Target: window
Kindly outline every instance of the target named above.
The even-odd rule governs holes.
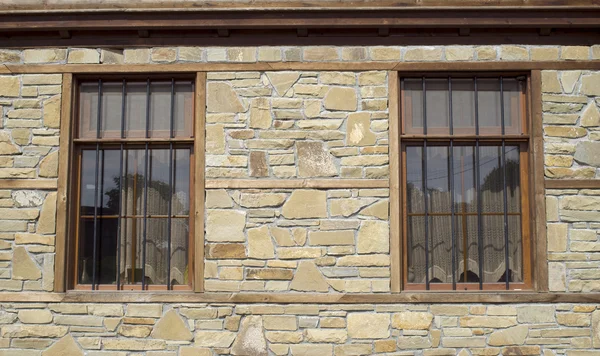
[[[525,76],[431,76],[401,78],[401,112],[402,122],[401,137],[403,229],[403,281],[406,290],[510,290],[528,289],[531,285],[528,171],[529,144]]]
[[[78,118],[74,141],[76,186],[74,190],[76,213],[72,228],[75,236],[72,249],[75,256],[72,280],[76,289],[140,290],[155,289],[190,289],[192,284],[193,220],[193,166],[193,80],[185,78],[117,79],[82,80],[78,85]]]

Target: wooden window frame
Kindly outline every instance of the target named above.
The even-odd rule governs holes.
[[[197,225],[202,226],[203,206],[197,200],[204,201],[204,113],[206,72],[197,73],[147,74],[132,74],[82,75],[71,79],[70,93],[68,100],[69,109],[63,105],[63,113],[68,110],[70,114],[70,122],[68,134],[69,154],[66,164],[70,167],[67,180],[73,183],[65,191],[69,199],[65,203],[67,211],[66,215],[65,244],[66,260],[64,264],[62,280],[55,284],[55,290],[92,291],[164,291],[175,292],[194,291],[199,292],[203,291],[203,229],[196,229]],[[81,168],[81,151],[94,146],[98,143],[101,150],[114,147],[119,147],[122,142],[128,149],[148,144],[149,149],[169,147],[169,143],[173,143],[173,148],[188,148],[190,152],[190,171],[189,192],[190,196],[189,223],[188,266],[189,274],[188,285],[171,285],[169,290],[167,285],[147,285],[142,289],[142,284],[128,284],[122,283],[118,286],[113,284],[81,285],[77,281],[79,235],[77,226],[79,222],[79,203]],[[78,108],[79,102],[79,89],[82,82],[93,80],[136,80],[149,78],[153,81],[173,78],[177,80],[183,79],[192,81],[191,117],[190,138],[138,137],[104,137],[99,139],[84,137],[78,139],[80,120]]]
[[[532,251],[540,251],[540,245],[547,245],[538,241],[540,217],[535,218],[533,201],[539,201],[539,183],[535,184],[535,166],[540,164],[540,151],[535,146],[541,138],[541,127],[535,127],[534,122],[538,117],[541,110],[532,105],[532,96],[539,96],[541,101],[540,71],[524,72],[480,72],[470,71],[448,72],[436,71],[424,73],[415,71],[394,72],[390,77],[390,98],[396,98],[397,105],[390,105],[390,194],[391,204],[390,208],[392,277],[392,292],[430,293],[441,292],[471,292],[510,291],[530,292],[534,290],[547,292],[547,261],[542,261],[540,257],[545,259],[546,253],[537,257]],[[455,291],[451,283],[431,283],[429,290],[425,290],[425,284],[407,283],[408,264],[407,251],[406,168],[406,145],[421,145],[425,138],[437,144],[449,142],[450,134],[440,135],[436,132],[432,135],[412,134],[404,134],[404,112],[403,108],[404,98],[400,84],[401,78],[418,76],[447,77],[501,76],[526,76],[526,83],[521,101],[523,135],[494,135],[480,136],[459,134],[452,136],[454,141],[464,145],[478,138],[485,143],[501,142],[503,137],[506,144],[519,145],[522,223],[523,283],[510,283],[510,289],[506,290],[505,283],[484,283],[481,290],[479,283],[457,283]],[[540,208],[545,210],[545,204]],[[543,166],[543,152],[541,158]],[[396,152],[399,157],[394,157]]]

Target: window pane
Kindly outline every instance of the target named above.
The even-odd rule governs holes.
[[[175,108],[174,134],[178,137],[192,137],[193,131],[193,86],[192,82],[187,82],[181,81],[176,83]]]
[[[429,146],[427,149],[427,180],[428,204],[430,213],[450,213],[451,211],[450,207],[449,180],[449,164],[448,147],[442,146]]]
[[[522,237],[521,216],[508,216],[509,238],[509,282],[523,282],[523,260]]]
[[[153,149],[149,151],[150,157],[150,176],[148,184],[148,214],[153,215],[168,215],[168,204],[170,191],[169,182],[169,177],[170,173],[169,166],[169,149]]]
[[[170,277],[172,285],[186,285],[190,283],[190,274],[188,260],[189,252],[189,218],[177,218],[172,219],[171,232],[171,270]]]
[[[505,129],[505,134],[519,134],[523,133],[522,126],[523,104],[523,99],[521,94],[523,90],[523,82],[513,78],[504,78],[503,81],[504,105]]]
[[[408,258],[408,265],[407,278],[409,283],[425,283],[426,276],[425,269],[426,271],[425,236],[425,218],[422,216],[409,216],[407,220],[408,246],[407,256]]]
[[[404,99],[402,104],[405,129],[405,133],[416,134],[423,134],[423,102],[422,83],[421,79],[413,78],[407,78],[403,80],[404,89],[403,87]]]
[[[190,193],[189,189],[190,185],[190,149],[178,149],[174,150],[175,156],[174,164],[175,176],[172,200],[173,198],[172,207],[172,213],[175,215],[190,215]]]
[[[448,79],[426,79],[426,111],[427,134],[441,135],[442,134],[449,134],[449,94]]]
[[[446,216],[434,216],[430,217],[429,224],[430,244],[429,249],[430,257],[429,259],[431,267],[429,277],[431,283],[452,283],[452,246],[451,223],[451,215]]]
[[[79,91],[79,137],[84,138],[96,138],[97,132],[98,104],[98,82],[90,83],[81,83]]]
[[[102,100],[101,123],[101,129],[100,136],[103,138],[121,138],[122,101],[122,83],[108,82],[103,82],[102,89]]]
[[[477,216],[468,216],[464,214],[457,217],[457,227],[460,232],[456,237],[458,254],[457,283],[475,283],[479,282],[479,258],[477,232]]]
[[[477,78],[478,94],[478,113],[480,134],[501,134],[500,83],[498,78]]]
[[[419,146],[406,146],[406,158],[407,162],[406,167],[407,185],[406,189],[407,193],[407,209],[409,213],[424,213],[423,179],[422,161],[423,159],[422,154],[423,148]]]
[[[474,79],[452,78],[452,107],[453,133],[456,135],[462,135],[475,134],[475,107],[474,84]]]
[[[476,212],[477,208],[475,182],[475,162],[474,147],[470,146],[455,146],[453,152],[453,175],[455,212]]]
[[[152,82],[150,88],[150,137],[170,137],[171,106],[171,82]]]
[[[147,86],[145,82],[127,82],[126,89],[126,120],[125,124],[126,132],[125,137],[145,137],[146,132],[146,117],[147,95]]]

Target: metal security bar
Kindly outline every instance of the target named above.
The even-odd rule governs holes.
[[[147,278],[149,234],[153,233],[155,246],[152,251],[160,247],[163,256],[159,263],[167,262],[159,277],[161,281],[166,271],[163,287],[169,290],[174,288],[174,282],[182,290],[181,279],[187,280],[188,287],[192,279],[187,277],[190,260],[187,250],[188,242],[184,246],[185,266],[181,266],[181,254],[175,262],[179,272],[177,281],[172,279],[173,219],[177,219],[176,231],[181,240],[181,231],[190,231],[185,222],[191,223],[189,196],[186,210],[182,211],[181,198],[177,198],[178,210],[174,210],[173,198],[177,192],[176,185],[193,181],[191,166],[185,167],[190,173],[178,176],[177,169],[178,152],[193,152],[191,120],[187,121],[187,113],[192,117],[193,82],[174,78],[160,80],[163,92],[161,104],[156,102],[152,95],[154,79],[148,78],[142,82],[133,80],[107,81],[100,79],[94,82],[86,81],[87,94],[92,84],[96,89],[86,101],[80,103],[80,130],[79,137],[74,140],[81,159],[78,185],[81,193],[93,191],[84,205],[80,197],[78,201],[77,230],[78,247],[75,252],[77,270],[75,284],[78,289],[107,289],[108,285],[118,290],[139,285],[143,291],[158,283]],[[143,135],[139,135],[126,125],[133,110],[145,110]],[[128,105],[128,90],[141,84],[145,86],[145,105],[135,107]],[[153,158],[163,160],[168,172],[162,174],[163,181],[153,179]],[[166,208],[167,212],[150,212],[150,188],[154,191],[156,203],[152,203],[153,210]],[[138,173],[138,156],[143,155],[143,167],[139,166],[143,176]],[[157,105],[159,110],[169,115],[159,116],[151,110]],[[141,203],[141,215],[136,212],[137,196]],[[121,102],[116,110],[114,99],[120,95]],[[187,97],[178,97],[180,90],[190,93]],[[93,168],[93,176],[82,171],[84,162],[90,174]],[[128,211],[126,195],[130,195],[129,201],[132,211]],[[166,128],[166,132],[155,129],[156,125]],[[151,231],[151,226],[159,226],[160,231]],[[89,134],[91,128],[90,123],[94,123],[93,136]],[[142,230],[138,240],[138,221]],[[176,120],[183,120],[179,125],[175,131]],[[167,157],[156,156],[161,150]],[[149,225],[149,219],[155,219],[154,225]],[[156,257],[149,263],[157,263]],[[135,270],[140,261],[140,270]],[[166,222],[166,232],[162,223]],[[92,116],[97,122],[90,121]]]
[[[447,283],[450,289],[488,289],[488,285],[508,290],[514,285],[522,286],[522,282],[514,282],[510,247],[515,229],[510,229],[509,216],[522,220],[522,211],[509,211],[508,191],[511,184],[523,184],[523,178],[514,179],[519,176],[517,160],[517,170],[511,165],[512,178],[509,179],[508,152],[519,152],[525,148],[529,138],[523,124],[525,115],[515,103],[514,93],[522,94],[522,77],[510,77],[513,99],[509,96],[510,124],[507,124],[505,76],[448,76],[443,77],[433,76],[402,78],[400,84],[403,114],[402,147],[420,146],[422,151],[419,176],[423,208],[417,212],[410,211],[408,206],[403,207],[406,218],[421,217],[425,220],[422,226],[419,220],[407,220],[410,227],[420,225],[411,231],[408,238],[419,239],[405,245],[424,252],[422,263],[418,255],[408,256],[407,270],[420,272],[407,272],[405,279],[412,273],[413,280],[406,281],[410,289],[411,283],[422,284],[424,289],[447,289],[441,285]],[[490,251],[491,241],[497,241],[495,236],[502,236],[503,275],[495,279],[485,264],[495,264],[498,256],[487,262]],[[450,211],[442,210],[435,206],[439,200],[439,183],[430,183],[438,179],[446,180]],[[435,217],[450,217],[449,231],[440,242],[440,223],[446,220],[436,220]],[[451,270],[444,282],[438,280],[439,268],[451,263]],[[501,189],[501,198],[490,203],[490,184],[497,189]],[[472,107],[460,107],[461,100],[465,100],[465,90],[472,92]],[[445,245],[451,255],[449,260],[440,255],[440,244]],[[439,169],[440,154],[448,159],[446,169]],[[447,117],[442,111],[439,100],[447,100]],[[458,104],[454,107],[455,79],[459,94]],[[436,147],[447,147],[447,153],[436,153]],[[494,157],[500,156],[497,165],[488,159],[490,154]],[[457,234],[463,238],[462,251],[458,247]],[[404,162],[403,175],[413,167]],[[490,95],[494,95],[496,107],[490,107]],[[455,109],[459,114],[460,124],[457,132]],[[477,257],[470,254],[471,245],[475,245]],[[473,183],[472,188],[465,188],[466,178]],[[471,117],[470,129],[464,122],[466,117]],[[466,170],[472,172],[471,177],[465,177]],[[463,232],[457,231],[457,224],[461,224]],[[471,240],[469,231],[473,231],[475,241]],[[438,94],[446,90],[446,99]],[[454,180],[457,174],[461,175],[461,181]],[[462,260],[459,267],[458,257],[462,252]],[[495,168],[499,173],[491,178]],[[457,208],[457,196],[462,200]],[[481,97],[487,98],[482,107]],[[484,209],[484,190],[487,196]],[[502,217],[501,229],[497,224]],[[477,268],[471,271],[475,261]],[[457,191],[456,184],[463,187]],[[467,133],[471,128],[475,134]],[[507,151],[507,145],[514,147]],[[489,150],[497,146],[497,151]],[[518,237],[523,238],[522,230]],[[520,271],[523,277],[527,272]],[[470,155],[470,161],[464,159]],[[490,226],[496,226],[492,232]]]

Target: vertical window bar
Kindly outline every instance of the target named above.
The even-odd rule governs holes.
[[[119,203],[117,225],[117,253],[116,264],[117,262],[116,270],[117,274],[116,279],[116,284],[117,290],[120,289],[120,269],[121,247],[121,237],[122,215],[123,176],[123,159],[124,147],[122,141],[120,144],[119,167]],[[125,117],[126,109],[126,79],[123,80],[122,94],[121,127],[121,131],[120,136],[122,140],[124,137]]]
[[[424,209],[425,215],[425,259],[426,267],[425,271],[426,277],[426,290],[430,290],[429,275],[429,234],[428,227],[429,219],[428,204],[427,181],[427,139],[425,138],[423,142],[423,178],[424,200],[425,205]],[[423,108],[423,125],[424,135],[427,135],[427,121],[426,98],[426,78],[422,76]]]
[[[169,144],[169,187],[168,204],[167,233],[167,289],[171,289],[171,279],[170,275],[171,269],[171,246],[172,206],[173,184],[174,179],[173,158],[174,151],[173,148],[173,144],[172,140]],[[170,138],[174,138],[174,121],[175,99],[175,81],[173,77],[171,80],[171,97],[170,120]]]
[[[144,167],[145,171],[144,176],[144,189],[143,226],[142,258],[142,274],[141,278],[142,282],[142,290],[146,289],[145,281],[146,253],[147,231],[147,211],[148,189],[149,162],[149,146],[147,141],[145,144],[145,156]],[[150,80],[148,77],[147,81],[146,114],[146,121],[145,134],[146,138],[149,138],[150,105]]]
[[[452,268],[452,289],[456,291],[456,245],[455,226],[454,193],[454,176],[453,153],[453,140],[454,139],[450,138],[449,159],[450,166],[449,173],[449,184],[451,211],[451,240],[452,256],[451,260]],[[450,135],[453,136],[453,117],[452,94],[452,79],[451,77],[448,78],[449,98],[449,125]]]
[[[98,196],[100,152],[100,146],[98,141],[96,145],[95,177],[94,190],[94,220],[93,245],[92,268],[92,290],[95,290],[97,279],[96,281],[97,263],[98,221]],[[97,131],[96,136],[98,140],[100,137],[101,124],[102,92],[102,81],[101,78],[98,82],[98,101],[97,124]]]
[[[478,249],[478,255],[479,289],[483,290],[483,248],[481,218],[481,198],[480,175],[480,159],[479,138],[479,133],[478,90],[478,85],[477,76],[474,79],[474,90],[475,100],[474,104],[475,108],[475,125],[477,138],[476,139],[476,150],[475,154],[476,170],[476,183],[477,205],[477,227]],[[467,271],[463,272],[467,274]]]
[[[506,151],[505,141],[504,137],[502,139],[502,156],[503,178],[503,195],[504,231],[505,253],[505,287],[507,291],[509,288],[509,271],[509,245],[508,222],[507,182]],[[500,76],[500,96],[501,118],[501,131],[503,137],[505,135],[505,116],[504,101],[503,78],[504,77]]]

